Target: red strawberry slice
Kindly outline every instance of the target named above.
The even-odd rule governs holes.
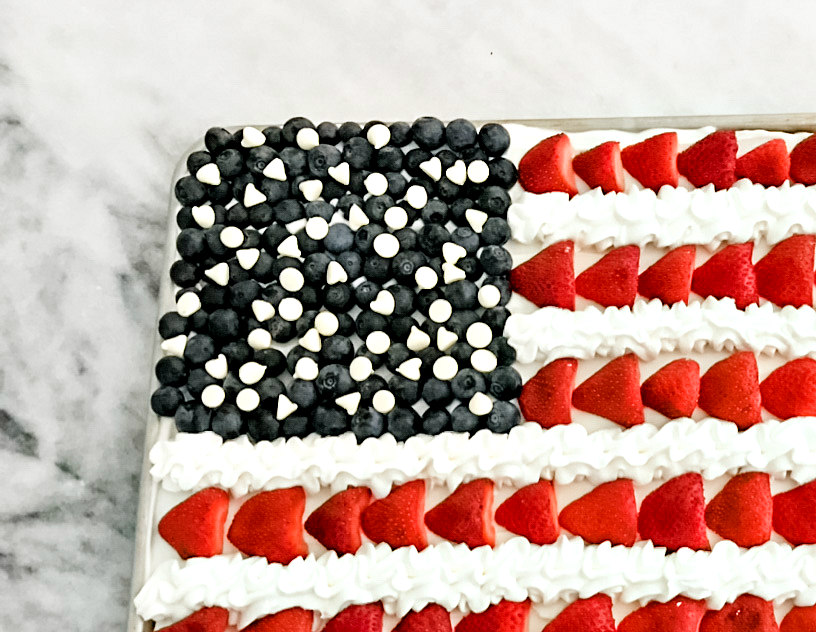
[[[756,360],[753,353],[747,351],[737,353],[712,365],[701,378],[698,406],[710,416],[733,422],[742,430],[761,422],[761,397]]]
[[[393,488],[389,495],[372,503],[363,511],[361,523],[363,531],[368,538],[377,543],[384,542],[395,548],[406,546],[413,546],[422,551],[427,545],[427,538],[423,519],[425,502],[425,480],[415,480]]]
[[[760,385],[762,404],[769,412],[781,419],[786,419],[799,416],[816,416],[816,360],[809,358],[802,358],[787,363],[773,371]]]
[[[556,499],[552,482],[548,480],[541,481],[522,487],[503,502],[496,511],[495,519],[498,524],[515,534],[522,535],[535,544],[543,545],[555,542],[559,534]]]
[[[558,425],[571,423],[571,402],[578,362],[572,358],[562,358],[554,361],[543,367],[523,386],[518,401],[521,412],[525,420],[535,422],[546,428]]]
[[[700,375],[699,366],[696,361],[688,359],[678,359],[667,364],[649,377],[641,386],[641,394],[644,406],[651,408],[671,419],[683,417],[690,417],[697,406],[700,384]]]
[[[412,611],[405,615],[399,623],[392,632],[452,632],[452,628],[449,613],[441,606],[437,604],[430,604],[418,612]]]
[[[623,166],[644,188],[651,189],[657,192],[664,184],[675,188],[678,184],[679,176],[677,168],[678,141],[676,132],[666,132],[652,137],[623,149],[621,155]]]
[[[807,185],[811,185],[816,184],[816,134],[813,134],[797,144],[790,153],[790,176],[794,181]]]
[[[773,604],[756,596],[745,594],[740,596],[733,602],[727,604],[719,610],[710,610],[704,615],[700,624],[699,632],[778,632],[778,628],[775,618]]]
[[[580,599],[570,604],[559,613],[550,623],[546,625],[542,632],[615,632],[616,627],[612,612],[612,601],[609,595],[599,594],[586,599]]]
[[[305,506],[305,494],[302,486],[284,489],[262,492],[252,497],[241,506],[235,516],[228,532],[228,540],[244,554],[265,557],[271,563],[289,564],[294,558],[308,555],[308,549],[303,537],[302,519]]]
[[[779,306],[792,305],[796,307],[813,304],[813,285],[814,251],[816,247],[816,237],[812,235],[795,235],[779,243],[754,265],[758,294]]]
[[[532,302],[538,307],[551,306],[574,310],[575,306],[574,243],[570,241],[562,241],[549,246],[524,263],[511,270],[510,275],[511,289]]]
[[[755,272],[752,262],[753,242],[742,244],[735,244],[727,246],[721,251],[715,254],[702,265],[694,271],[692,279],[692,291],[703,297],[712,296],[716,298],[734,298],[737,309],[743,309],[750,304],[759,302]]]
[[[615,192],[624,192],[624,176],[619,142],[610,141],[575,156],[572,165],[575,173],[592,189],[600,187],[604,193]]]
[[[572,404],[577,409],[603,417],[625,427],[629,427],[644,423],[644,415],[640,389],[640,376],[638,358],[633,354],[627,354],[611,361],[579,385],[574,391],[572,397]]]
[[[751,547],[767,542],[770,538],[772,526],[772,502],[769,477],[768,473],[748,472],[736,476],[729,480],[723,488],[711,501],[706,508],[705,517],[707,526],[724,539],[733,541],[742,547]]]
[[[676,477],[666,482],[646,496],[642,502],[638,519],[638,529],[643,539],[651,540],[657,546],[663,546],[672,551],[685,547],[697,550],[709,550],[704,517],[705,507],[702,476],[696,473],[688,473]]]
[[[561,133],[543,140],[527,152],[520,161],[518,168],[520,185],[527,191],[534,193],[557,192],[565,192],[572,196],[577,194],[575,175],[572,165],[574,150],[567,134]]]
[[[705,602],[693,600],[680,596],[665,603],[652,602],[632,612],[622,619],[618,627],[618,632],[698,632],[699,624],[706,611]]]
[[[296,607],[278,612],[264,617],[255,621],[247,627],[242,628],[242,632],[311,632],[313,624],[313,615],[312,611]]]
[[[793,607],[783,619],[780,625],[780,632],[816,632],[816,604],[815,606],[799,607]]]
[[[780,535],[793,544],[816,544],[816,521],[812,520],[816,512],[816,480],[785,492],[773,496],[773,529]]]
[[[492,547],[495,543],[495,528],[493,522],[493,500],[494,482],[489,479],[484,478],[461,484],[455,492],[425,514],[425,524],[434,533],[452,542],[463,543],[472,548],[487,545]]]
[[[527,624],[530,608],[530,601],[516,602],[504,600],[490,606],[482,613],[471,613],[465,616],[455,627],[455,632],[527,632]]]
[[[383,620],[383,609],[381,604],[379,602],[371,604],[355,605],[349,606],[340,612],[327,622],[322,632],[382,632]]]
[[[171,545],[183,559],[194,557],[208,557],[221,554],[223,549],[224,535],[224,528],[229,506],[229,494],[221,489],[212,487],[197,492],[167,512],[158,525],[158,531],[161,537]]]
[[[736,180],[735,172],[736,166],[737,143],[735,132],[730,130],[719,130],[710,134],[685,150],[677,156],[677,165],[679,172],[683,175],[696,187],[702,187],[708,184],[714,184],[716,189],[723,189],[732,186]]]
[[[780,186],[788,179],[790,168],[790,158],[784,139],[773,139],[755,148],[737,159],[735,174],[738,179],[746,178],[755,183],[767,186]]]
[[[614,249],[589,268],[583,271],[575,280],[576,293],[605,307],[614,307],[632,306],[637,295],[638,283],[638,267],[640,251],[637,246],[632,245]]]
[[[228,624],[229,614],[228,610],[218,607],[205,607],[191,614],[185,618],[167,627],[161,628],[162,632],[224,632]]]
[[[371,498],[371,493],[368,488],[360,487],[352,487],[333,496],[326,501],[309,516],[305,524],[305,530],[328,549],[333,550],[341,554],[355,553],[361,545],[361,513],[369,505]]]
[[[696,248],[692,245],[684,245],[670,251],[641,274],[638,280],[638,293],[649,299],[657,299],[666,304],[672,304],[682,302],[687,302],[690,293],[696,253]]]
[[[561,512],[559,522],[562,527],[592,544],[608,541],[615,545],[632,546],[637,538],[637,510],[633,482],[628,479],[620,479],[602,484],[566,506]]]

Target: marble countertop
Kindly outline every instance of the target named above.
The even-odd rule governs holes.
[[[466,4],[428,1],[387,5],[376,1],[227,3],[205,1],[113,3],[97,0],[76,3],[5,2],[0,29],[0,250],[7,290],[0,304],[0,477],[4,481],[0,514],[0,631],[123,629],[126,617],[144,419],[170,173],[181,153],[211,125],[276,122],[301,113],[318,120],[410,119],[429,112],[441,117],[497,118],[802,112],[816,110],[816,87],[809,63],[816,55],[812,26],[816,8],[805,0],[774,7],[760,0],[714,7],[704,0],[682,3],[588,2],[567,12],[537,0]]]

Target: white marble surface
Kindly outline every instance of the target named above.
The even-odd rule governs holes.
[[[553,2],[243,2],[143,2],[0,0],[0,256],[6,288],[0,306],[0,480],[0,629],[4,631],[124,629],[127,605],[139,466],[169,175],[180,153],[210,125],[281,121],[297,113],[319,119],[408,119],[427,113],[478,118],[785,112],[816,110],[816,88],[810,63],[816,56],[813,5],[805,0],[778,4],[756,1],[710,7],[711,2],[590,2],[566,11]]]

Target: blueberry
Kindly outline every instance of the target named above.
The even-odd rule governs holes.
[[[260,295],[261,286],[255,279],[248,279],[235,283],[229,287],[228,298],[230,305],[237,309],[244,309],[250,306],[253,301]]]
[[[335,363],[347,365],[350,363],[354,355],[354,349],[351,340],[347,337],[339,335],[333,335],[323,339],[320,354],[320,361],[326,364]]]
[[[464,340],[467,329],[474,323],[479,320],[479,314],[474,310],[457,310],[452,315],[450,319],[444,324],[447,328],[457,334],[460,340]]]
[[[481,127],[478,136],[479,144],[484,150],[488,154],[492,156],[501,156],[508,148],[510,144],[510,136],[506,129],[501,125],[496,123],[487,123]]]
[[[490,327],[494,337],[502,335],[505,324],[510,315],[509,310],[503,307],[493,307],[495,308],[486,309],[482,316],[482,320]]]
[[[295,323],[296,335],[299,336],[304,336],[308,330],[312,328],[317,314],[317,310],[306,310]]]
[[[274,413],[268,410],[261,410],[248,419],[247,430],[250,437],[255,441],[272,441],[278,437],[280,430],[280,423],[276,418]]]
[[[244,385],[240,380],[237,375],[233,373],[229,373],[226,377],[221,385],[225,392],[228,399],[234,399],[239,391],[243,389]]]
[[[398,367],[412,356],[411,352],[404,343],[392,343],[387,351],[385,355],[386,357],[385,361],[386,365],[392,372],[396,372]]]
[[[415,286],[415,272],[421,267],[427,263],[427,257],[422,253],[414,250],[402,249],[401,246],[401,251],[393,258],[392,269],[394,277],[398,282],[405,283]]]
[[[323,243],[327,251],[336,254],[351,249],[354,243],[354,234],[352,230],[347,224],[338,223],[330,226],[327,236],[324,238]]]
[[[218,383],[218,381],[207,373],[203,368],[195,368],[190,371],[187,380],[187,390],[190,395],[196,398],[198,398],[207,386]]]
[[[449,351],[449,353],[457,362],[459,366],[464,366],[469,365],[471,356],[475,349],[464,340],[460,340],[453,345]]]
[[[304,260],[301,272],[302,272],[306,283],[319,287],[325,283],[326,277],[326,272],[331,259],[327,254],[318,252],[310,254]]]
[[[228,266],[228,276],[230,285],[226,287],[227,297],[229,296],[232,285],[251,279],[249,273],[241,267],[236,258],[227,262]]]
[[[419,401],[420,395],[420,387],[419,383],[408,379],[400,375],[393,375],[388,382],[388,387],[400,404],[409,406]]]
[[[274,408],[275,407],[279,396],[285,392],[284,384],[278,379],[274,377],[265,377],[253,386],[260,398],[262,405],[270,405]]]
[[[400,252],[407,251],[412,251],[416,249],[418,245],[418,236],[415,230],[409,227],[405,227],[394,232],[394,234],[397,238],[400,244]],[[410,219],[410,214],[409,217],[409,224],[413,223]]]
[[[231,133],[227,130],[223,128],[214,127],[207,130],[204,139],[205,145],[211,154],[216,154],[232,144],[233,144],[233,138]]]
[[[197,228],[199,227],[192,214],[191,206],[182,206],[176,214],[176,224],[180,229],[191,228]]]
[[[296,365],[299,360],[305,357],[310,358],[316,362],[318,361],[319,357],[317,353],[306,349],[304,347],[296,345],[289,350],[286,356],[286,366],[289,373],[294,374]]]
[[[305,410],[310,409],[317,404],[318,397],[317,388],[313,381],[295,379],[289,386],[287,395],[290,400],[299,406],[299,408]]]
[[[466,404],[461,404],[454,409],[451,414],[451,426],[453,431],[458,432],[474,432],[479,426],[479,418],[471,412]]]
[[[218,167],[222,178],[233,178],[244,172],[244,160],[240,151],[235,148],[227,148],[218,154],[215,159],[215,162]]]
[[[505,219],[498,217],[491,217],[486,221],[481,234],[481,238],[484,243],[491,245],[503,245],[509,241],[511,234],[509,225]]]
[[[386,229],[380,224],[371,223],[358,229],[355,234],[355,247],[361,254],[367,254],[373,250],[373,242],[376,237],[386,232]]]
[[[451,421],[451,416],[445,408],[428,408],[422,416],[422,431],[427,434],[432,435],[437,435],[449,428]]]
[[[263,288],[262,293],[262,298],[273,305],[277,307],[281,300],[287,296],[288,296],[288,292],[283,287],[276,283],[272,283]]]
[[[348,368],[339,364],[331,364],[321,368],[316,381],[317,390],[321,397],[328,398],[335,398],[347,394],[353,390],[355,383],[351,377]]]
[[[335,212],[335,208],[330,204],[323,200],[314,200],[316,201],[307,202],[304,206],[305,214],[307,218],[320,217],[324,219],[328,222],[331,220]]]
[[[376,222],[381,222],[384,220],[385,212],[396,204],[394,200],[390,195],[381,195],[379,196],[371,196],[365,201],[364,208],[365,214],[372,220]]]
[[[430,290],[421,290],[416,294],[415,305],[417,310],[426,315],[431,304],[437,299],[442,298],[442,292],[438,289],[432,289]]]
[[[348,163],[351,168],[357,170],[368,169],[374,154],[374,147],[364,138],[358,136],[348,140],[344,145],[342,155],[342,160]]]
[[[282,136],[285,142],[292,144],[296,143],[297,134],[301,129],[308,128],[315,128],[314,124],[308,119],[304,117],[293,117],[284,124],[282,130]]]
[[[478,307],[478,287],[472,281],[466,280],[462,280],[446,285],[443,290],[444,296],[451,304],[454,309],[461,310],[470,310]]]
[[[189,331],[198,333],[206,331],[209,314],[201,308],[187,319],[187,326]]]
[[[366,438],[381,436],[385,430],[385,421],[382,415],[374,409],[366,408],[357,411],[351,419],[351,430],[357,439],[358,443],[362,443]]]
[[[461,401],[466,402],[470,400],[476,392],[484,392],[486,388],[485,378],[482,374],[471,368],[466,368],[461,370],[451,381],[451,389],[455,397]],[[469,362],[469,355],[467,359]]]
[[[488,429],[495,433],[507,433],[514,427],[520,423],[520,413],[518,408],[509,402],[505,401],[495,401],[491,411],[486,417],[486,424]]]
[[[252,173],[245,172],[226,181],[231,183],[232,196],[238,200],[243,199],[246,188],[249,183],[255,183],[255,178]]]
[[[177,336],[183,334],[187,331],[187,325],[188,319],[179,315],[177,312],[168,312],[159,319],[158,330],[162,338],[165,339]]]
[[[475,207],[475,202],[471,199],[467,197],[458,197],[458,198],[450,202],[450,216],[453,221],[458,224],[465,225],[467,221],[464,213],[469,209]]]
[[[182,393],[177,387],[164,385],[159,387],[151,396],[151,408],[158,416],[173,416],[177,409],[185,399]]]
[[[273,224],[266,229],[262,234],[261,241],[263,248],[267,250],[273,257],[277,257],[277,248],[290,234],[283,225]]]
[[[499,365],[506,366],[512,365],[516,358],[516,351],[507,341],[505,337],[497,337],[488,345],[487,349],[496,355],[497,359]]]
[[[384,316],[378,313],[368,310],[363,310],[358,316],[356,320],[356,333],[363,341],[371,333],[375,331],[381,331],[386,329],[388,325],[388,319]]]
[[[266,139],[266,144],[276,149],[282,146],[283,143],[282,132],[279,126],[271,126],[264,129],[263,133]]]
[[[267,322],[267,327],[274,341],[279,342],[289,342],[295,335],[295,327],[294,323],[284,320],[277,314]]]
[[[220,352],[224,354],[227,359],[229,365],[240,365],[246,362],[252,357],[253,353],[252,349],[245,340],[235,340],[228,343],[221,348]]]
[[[445,354],[434,346],[430,346],[420,351],[417,355],[422,360],[422,374],[427,377],[431,376],[433,373],[433,366],[436,361]]]
[[[275,205],[273,209],[275,213],[276,220],[282,224],[286,224],[302,218],[305,216],[305,211],[302,204],[298,201],[293,199],[286,199]]]
[[[289,438],[293,437],[304,438],[309,434],[311,426],[309,418],[305,416],[292,414],[284,419],[280,429],[281,436]]]
[[[488,183],[492,184],[508,189],[515,184],[518,178],[518,173],[516,167],[511,161],[504,158],[498,158],[488,163],[489,173]]]
[[[412,140],[411,127],[407,122],[395,122],[388,126],[389,128],[391,136],[390,140],[390,144],[400,147],[404,147],[406,145]]]
[[[387,189],[388,195],[396,199],[402,198],[408,188],[408,183],[405,177],[400,172],[394,171],[385,172],[385,176],[388,184]]]
[[[393,317],[389,318],[388,323],[387,330],[392,340],[402,341],[406,341],[413,326],[418,326],[418,322],[413,317],[405,315],[407,316]]]
[[[249,208],[247,214],[249,224],[255,227],[262,228],[268,226],[274,220],[274,212],[272,206],[266,203],[260,203]],[[242,247],[251,247],[245,242]]]
[[[367,279],[378,282],[384,282],[390,279],[391,273],[391,260],[372,254],[367,257],[363,267],[363,273]]]
[[[358,305],[363,308],[367,308],[370,303],[377,297],[377,295],[382,289],[380,285],[371,281],[365,281],[359,284],[354,290],[355,295],[355,299]]]
[[[358,384],[358,388],[361,394],[361,398],[363,402],[370,403],[375,393],[381,390],[388,390],[388,385],[385,379],[380,375],[376,374],[372,374],[362,382]]]
[[[284,164],[286,173],[290,179],[296,176],[304,174],[308,171],[308,164],[307,153],[303,150],[297,147],[287,147],[280,152],[279,156]]]
[[[443,224],[447,221],[448,211],[448,205],[443,201],[436,199],[428,201],[427,205],[422,209],[421,218],[425,224]]]
[[[403,153],[399,148],[392,146],[385,146],[376,152],[374,163],[377,171],[384,172],[397,172],[402,169],[404,157]]]
[[[347,142],[352,138],[359,136],[362,132],[362,127],[355,122],[344,122],[338,129],[338,139],[343,142]]]
[[[411,129],[413,138],[419,147],[426,149],[435,149],[441,146],[444,142],[445,130],[444,126],[440,120],[433,117],[426,116],[417,119],[413,124]]]
[[[428,161],[433,157],[432,154],[424,149],[418,148],[414,148],[407,152],[405,156],[404,163],[405,170],[413,177],[421,177],[425,175],[420,166],[424,162]]]
[[[337,165],[341,162],[341,153],[337,148],[331,145],[321,144],[309,150],[307,154],[307,159],[309,171],[312,175],[318,178],[324,178],[328,176],[328,169]]]
[[[226,440],[238,437],[242,432],[242,419],[241,414],[238,408],[231,404],[224,404],[212,414],[212,430]]]
[[[355,331],[354,319],[347,313],[336,314],[338,321],[338,334],[346,336],[351,336]]]
[[[337,436],[348,430],[349,422],[348,417],[344,411],[334,406],[317,406],[310,415],[312,424],[316,432],[323,436]]]
[[[265,195],[267,199],[266,203],[271,205],[285,199],[289,194],[289,186],[288,182],[265,178],[261,182],[258,186],[258,189]]]
[[[168,356],[160,359],[155,366],[155,374],[161,385],[180,386],[186,382],[187,376],[187,369],[185,363],[181,358],[173,356]]]
[[[423,252],[430,256],[438,256],[441,252],[442,245],[451,240],[450,234],[445,227],[437,224],[427,224],[419,231],[418,243]]]
[[[204,232],[200,230],[192,228],[188,228],[180,231],[176,241],[176,248],[182,258],[187,261],[196,261],[201,259],[206,255],[207,247],[206,237]]]
[[[348,218],[351,207],[355,205],[363,209],[364,203],[362,196],[350,193],[339,198],[336,205],[336,210],[342,212],[344,217]]]
[[[317,125],[317,130],[320,141],[322,143],[333,145],[338,141],[338,128],[334,123],[326,121]]]
[[[509,195],[505,189],[494,185],[490,185],[484,188],[477,201],[477,207],[489,215],[496,216],[505,216],[511,202]]]
[[[277,157],[277,153],[269,146],[263,145],[249,150],[245,162],[247,169],[256,175],[261,175],[266,167]]]
[[[439,159],[443,170],[445,170],[453,165],[459,157],[455,152],[450,149],[443,149],[435,154]]]
[[[180,405],[175,414],[175,424],[178,432],[191,433],[199,433],[209,430],[210,426],[211,410],[202,404],[194,402],[187,402]]]
[[[447,143],[453,150],[460,150],[466,147],[469,147],[475,144],[477,140],[477,132],[475,127],[470,121],[460,118],[452,121],[447,125],[445,133]]]
[[[322,246],[320,241],[310,238],[305,230],[301,230],[296,233],[296,237],[298,244],[298,246],[302,256],[306,256],[310,254],[316,253],[322,250]]]
[[[213,338],[224,339],[236,338],[239,334],[241,325],[239,316],[233,309],[217,309],[210,314],[208,320],[208,332]]]
[[[215,354],[215,343],[211,337],[203,334],[199,334],[190,338],[187,342],[184,353],[184,358],[189,365],[196,366],[202,365],[208,360],[213,358]]]
[[[207,284],[202,287],[199,293],[200,300],[205,309],[214,309],[226,305],[228,292],[227,288],[211,284]]]
[[[489,245],[483,249],[479,256],[479,261],[485,273],[492,276],[501,276],[509,273],[513,266],[512,259],[508,251],[501,246],[493,245]]]
[[[351,286],[345,283],[337,283],[326,288],[324,295],[324,303],[327,309],[337,313],[341,313],[352,306],[353,302],[353,296]]]
[[[362,257],[359,253],[352,251],[345,251],[347,252],[342,252],[337,255],[337,260],[345,270],[350,282],[360,277],[362,273],[362,268],[363,264]]]
[[[396,407],[387,414],[387,426],[388,432],[392,434],[397,441],[404,441],[417,434],[418,416],[412,408]]]
[[[280,350],[276,349],[262,349],[254,352],[254,361],[267,367],[266,376],[275,376],[280,374],[286,366],[286,358]]]
[[[422,399],[431,407],[445,407],[452,399],[452,391],[449,383],[435,378],[429,378],[422,387]]]
[[[500,366],[489,375],[490,383],[487,392],[497,399],[503,401],[513,399],[519,396],[522,386],[522,380],[518,372],[514,369],[508,366]]]
[[[487,276],[483,281],[483,285],[493,285],[499,289],[500,293],[500,301],[499,306],[506,306],[512,296],[512,292],[508,278]]]

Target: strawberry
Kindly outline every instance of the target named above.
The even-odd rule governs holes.
[[[530,601],[515,602],[504,600],[490,606],[485,611],[478,613],[471,613],[462,618],[455,628],[455,632],[527,632],[527,622],[531,605]]]
[[[305,494],[302,486],[292,488],[261,492],[250,498],[240,507],[233,520],[227,535],[230,542],[244,554],[265,557],[271,563],[289,564],[294,558],[308,555],[308,549],[303,537],[302,520],[305,504]]]
[[[628,479],[619,479],[599,485],[588,493],[569,504],[561,511],[559,522],[562,527],[592,544],[598,544],[608,540],[614,545],[632,546],[637,538],[637,510],[633,482]]]
[[[496,511],[495,520],[499,525],[516,534],[523,536],[535,544],[543,545],[555,542],[559,534],[557,515],[556,498],[552,482],[548,480],[541,481],[522,487],[503,502]]]
[[[804,607],[793,607],[782,620],[780,627],[780,632],[816,632],[816,605]]]
[[[549,246],[524,263],[511,270],[510,275],[511,289],[532,302],[538,307],[553,306],[571,310],[575,309],[575,285],[573,261],[574,257],[574,243],[570,241],[562,241]]]
[[[698,406],[710,416],[733,422],[742,430],[761,422],[761,396],[758,380],[758,371],[755,357],[750,351],[736,353],[731,356],[712,365],[700,380],[700,390]]]
[[[808,185],[816,184],[816,133],[799,142],[790,153],[790,176],[793,181]]]
[[[623,149],[621,155],[623,166],[644,188],[651,189],[657,192],[663,186],[667,185],[673,187],[678,186],[679,174],[677,168],[678,141],[676,132],[666,132],[652,137]]]
[[[719,130],[710,134],[685,150],[677,156],[677,163],[678,171],[683,175],[696,187],[702,187],[708,184],[714,184],[716,189],[723,189],[732,186],[736,180],[735,176],[737,145],[735,132],[730,130]]]
[[[328,549],[333,550],[341,554],[355,553],[361,545],[361,526],[360,522],[362,511],[369,505],[371,498],[371,493],[369,489],[364,487],[352,487],[331,497],[312,513],[305,522],[305,530]]]
[[[649,377],[641,386],[641,394],[644,406],[651,408],[671,419],[683,417],[690,417],[697,405],[700,383],[700,374],[698,362],[690,359],[678,359],[667,364]]]
[[[734,542],[742,547],[751,547],[767,542],[770,538],[772,526],[772,503],[769,474],[760,472],[748,472],[732,477],[722,489],[709,503],[705,511],[705,518],[707,526],[718,535]]]
[[[449,613],[441,606],[437,604],[430,604],[419,611],[413,611],[406,614],[394,629],[393,632],[452,632],[452,628]]]
[[[755,183],[767,186],[780,186],[788,179],[790,168],[790,158],[784,139],[773,139],[755,148],[737,159],[735,174],[737,179],[746,178]]]
[[[786,419],[799,416],[816,416],[816,360],[809,358],[801,358],[787,363],[773,371],[760,385],[762,404],[769,412],[781,419]]]
[[[696,248],[692,245],[684,245],[670,251],[641,274],[638,280],[638,293],[649,299],[657,299],[666,304],[672,304],[682,302],[687,302],[690,293],[696,253]]]
[[[169,626],[159,629],[163,632],[224,632],[228,624],[229,614],[228,610],[220,607],[205,607],[193,613],[181,620]]]
[[[494,483],[490,479],[482,478],[462,484],[448,497],[425,514],[425,524],[434,533],[452,542],[463,543],[472,548],[486,545],[492,547],[495,543],[495,528],[493,522],[493,499]]]
[[[158,531],[161,537],[171,545],[183,559],[194,557],[209,557],[223,553],[224,528],[229,506],[229,494],[220,488],[211,487],[197,492],[168,511],[158,524]]]
[[[816,513],[816,480],[799,486],[789,491],[778,494],[773,497],[773,529],[780,535],[793,544],[816,544],[816,522],[813,518]]]
[[[340,612],[327,622],[322,632],[382,632],[383,620],[383,609],[381,604],[378,602],[369,604],[349,606]]]
[[[518,164],[519,182],[523,189],[532,193],[565,192],[572,196],[577,194],[574,171],[572,165],[574,151],[569,138],[566,134],[560,133],[541,141],[524,155]]]
[[[710,610],[703,617],[700,624],[699,632],[778,632],[778,627],[775,619],[773,603],[749,594],[743,594],[733,602],[727,604],[719,610]]]
[[[697,632],[700,622],[706,611],[706,603],[679,596],[665,603],[651,602],[635,610],[623,618],[618,627],[618,632]]]
[[[608,141],[592,149],[577,155],[573,160],[572,165],[575,173],[592,189],[600,187],[604,193],[617,192],[624,192],[624,176],[619,142],[613,141]]]
[[[313,624],[313,611],[295,607],[272,614],[258,619],[245,628],[240,632],[311,632]]]
[[[756,278],[752,260],[753,242],[729,245],[714,255],[693,272],[691,290],[703,297],[712,296],[716,298],[722,298],[729,297],[734,299],[738,309],[744,309],[747,305],[758,302],[758,296]]]
[[[638,520],[638,529],[643,539],[652,540],[656,546],[663,546],[672,551],[685,547],[697,550],[708,550],[709,548],[704,517],[705,503],[703,492],[703,483],[701,475],[696,473],[687,473],[669,480],[646,496],[641,504]]]
[[[779,306],[792,305],[796,307],[813,304],[813,285],[814,251],[816,247],[816,238],[812,235],[796,235],[786,239],[775,246],[761,259],[754,265],[758,294]]]
[[[425,480],[415,480],[393,488],[389,495],[372,503],[363,511],[361,523],[365,536],[377,543],[384,542],[395,548],[406,546],[413,546],[422,551],[428,544],[423,520],[425,500]]]
[[[608,595],[599,594],[592,597],[575,601],[562,610],[551,622],[546,625],[542,632],[615,632],[616,627],[612,612],[612,600]]]
[[[644,414],[640,391],[640,376],[638,358],[633,354],[627,354],[611,361],[579,385],[572,394],[572,403],[575,408],[603,417],[625,427],[629,427],[644,423]]]
[[[638,281],[638,267],[640,252],[638,246],[628,245],[611,251],[589,268],[583,271],[575,280],[575,286],[577,294],[600,304],[605,307],[614,307],[632,306],[637,295]]]
[[[571,423],[571,402],[577,368],[577,360],[570,358],[562,358],[554,361],[544,366],[528,381],[523,386],[518,401],[521,412],[525,420],[537,422],[546,429],[558,425]]]

